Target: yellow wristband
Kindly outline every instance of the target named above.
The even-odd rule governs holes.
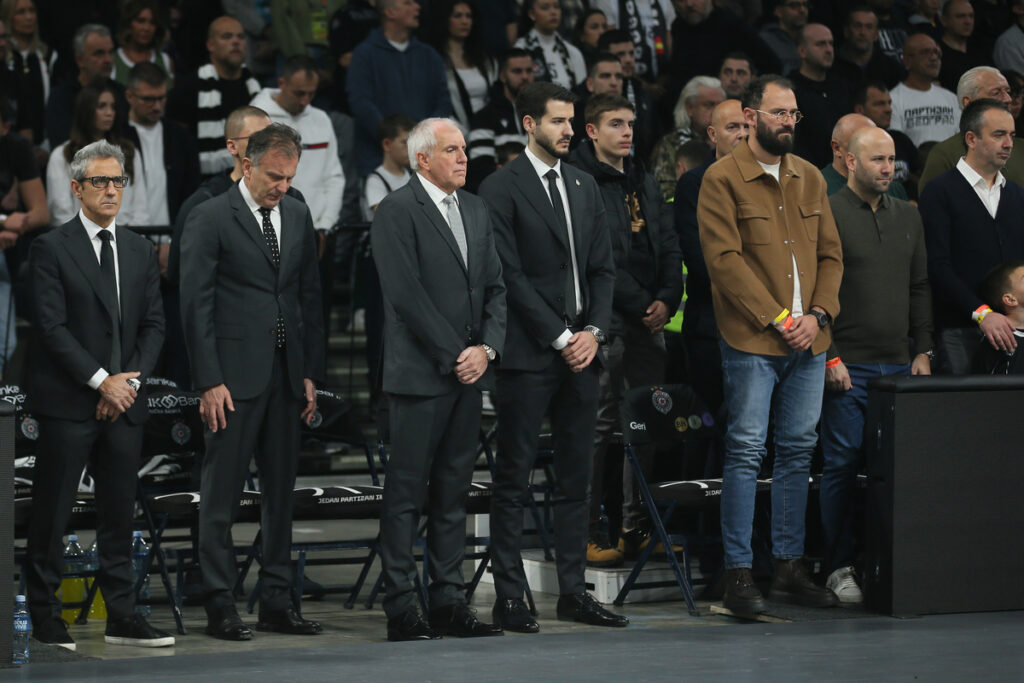
[[[773,320],[773,325],[777,325],[785,320],[790,314],[789,309],[784,308],[780,314]]]

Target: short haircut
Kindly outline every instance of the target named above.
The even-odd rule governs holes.
[[[284,62],[280,76],[283,80],[288,81],[296,74],[302,72],[302,73],[315,75],[318,73],[316,64],[313,59],[306,55],[294,55]]]
[[[635,107],[629,100],[622,96],[610,93],[604,93],[591,96],[588,100],[585,107],[584,118],[587,124],[599,125],[601,116],[609,112],[625,109],[635,113]]]
[[[384,140],[393,139],[399,136],[402,131],[412,131],[416,125],[416,121],[410,116],[403,114],[391,114],[383,118],[378,125],[377,133],[378,141],[382,143]]]
[[[527,50],[520,48],[509,48],[502,54],[499,66],[499,70],[502,71],[507,70],[510,60],[520,58],[528,58],[532,60],[532,54]]]
[[[77,57],[81,57],[85,55],[85,46],[87,39],[90,35],[96,34],[102,37],[112,38],[110,30],[102,24],[90,23],[81,26],[75,33],[72,42],[73,52]]]
[[[534,82],[522,88],[516,98],[515,109],[520,116],[529,116],[539,123],[545,112],[548,101],[553,100],[573,104],[578,100],[577,96],[566,88],[550,82]]]
[[[250,135],[245,157],[249,159],[256,168],[264,154],[271,150],[278,150],[290,157],[300,158],[302,149],[301,136],[296,130],[284,124],[275,122],[263,129]]]
[[[610,52],[600,52],[594,59],[589,67],[587,75],[590,79],[596,77],[598,70],[598,64],[607,63],[612,63],[621,64],[620,59]]]
[[[746,62],[750,70],[752,75],[756,75],[756,67],[747,53],[740,51],[734,51],[725,55],[719,63],[716,73],[720,73],[726,60],[741,60]]]
[[[385,17],[386,10],[392,8],[397,4],[398,0],[377,0],[376,5],[376,9],[378,13],[379,18],[383,21]]]
[[[632,35],[627,31],[623,29],[609,29],[602,34],[599,38],[597,47],[599,51],[604,52],[609,51],[612,44],[617,44],[629,42],[630,44],[634,42]]]
[[[439,125],[445,124],[462,131],[457,122],[450,118],[432,117],[423,120],[416,124],[410,132],[407,142],[408,155],[410,168],[415,172],[419,167],[416,155],[423,153],[429,156],[431,152],[438,144],[436,130]]]
[[[788,79],[776,74],[765,74],[753,80],[749,85],[742,97],[741,103],[743,108],[757,109],[761,106],[764,94],[768,85],[773,84],[780,88],[794,90],[794,84]]]
[[[676,151],[675,158],[675,162],[685,161],[687,168],[692,168],[700,165],[707,161],[710,149],[706,143],[701,140],[692,139],[680,146]]]
[[[887,93],[889,89],[885,83],[879,80],[868,80],[862,84],[854,91],[853,100],[854,105],[866,106],[869,98],[869,89],[874,89]]]
[[[123,175],[125,167],[125,157],[121,148],[105,139],[101,139],[79,149],[74,155],[70,163],[70,177],[80,183],[85,179],[88,165],[92,160],[112,158],[118,161]]]
[[[135,89],[142,83],[154,87],[158,87],[166,85],[167,81],[167,74],[158,66],[152,62],[144,61],[135,64],[130,70],[128,74],[127,84],[129,89]]]
[[[854,6],[847,11],[844,19],[843,26],[844,29],[848,27],[852,20],[852,15],[856,13],[870,13],[875,15],[877,22],[877,14],[873,8],[865,4],[860,4]]]
[[[960,78],[958,82],[956,93],[958,100],[962,102],[963,98],[975,99],[978,95],[979,81],[982,74],[987,73],[993,73],[1002,77],[1002,73],[996,68],[989,66],[978,66],[965,71]]]
[[[238,137],[238,135],[244,128],[245,120],[250,117],[261,117],[269,120],[269,116],[263,109],[249,105],[245,105],[234,110],[230,113],[225,121],[224,133],[226,138]]]
[[[1011,291],[1013,286],[1011,278],[1014,271],[1024,266],[1024,260],[1012,260],[1000,264],[991,269],[986,275],[979,286],[979,294],[985,303],[997,312],[1005,314],[1006,310],[1002,302],[1003,295]]]
[[[981,98],[971,102],[964,108],[960,120],[960,134],[966,148],[966,136],[967,132],[971,132],[980,137],[984,120],[984,115],[989,111],[994,109],[1003,111],[1009,113],[1009,108],[1001,102],[992,98]]]
[[[525,150],[525,146],[521,142],[511,141],[496,146],[495,150],[497,163],[502,166],[508,163],[515,156],[520,154]]]

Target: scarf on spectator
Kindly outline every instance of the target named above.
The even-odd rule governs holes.
[[[649,80],[655,79],[659,71],[659,62],[667,57],[666,40],[668,29],[665,15],[659,0],[619,0],[619,26],[630,33],[634,46],[636,58],[636,75]],[[649,3],[654,20],[653,25],[644,25],[638,7],[639,2]]]
[[[525,49],[531,53],[535,67],[535,78],[539,81],[553,81],[553,76],[545,59],[543,47],[540,43],[536,29],[531,29],[524,38]],[[577,83],[576,75],[570,65],[569,53],[565,43],[561,36],[555,33],[553,37],[555,49],[561,60],[564,68],[569,77],[569,81],[573,84]]]

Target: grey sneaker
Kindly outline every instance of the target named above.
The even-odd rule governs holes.
[[[835,593],[841,603],[848,604],[859,604],[863,602],[863,594],[854,576],[853,567],[847,566],[834,570],[827,579],[826,586]]]

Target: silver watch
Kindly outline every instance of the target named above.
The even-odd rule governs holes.
[[[485,352],[488,362],[493,362],[497,356],[496,352],[493,348],[486,344],[480,344],[481,347]]]
[[[139,380],[135,378],[129,378],[124,381],[135,391],[138,392],[141,386],[141,384]]]
[[[603,345],[607,342],[607,337],[605,333],[597,327],[593,325],[586,325],[584,330],[592,333],[596,340],[599,345]]]

